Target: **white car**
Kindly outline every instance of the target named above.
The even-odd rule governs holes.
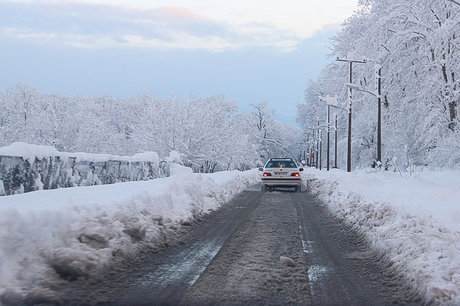
[[[303,168],[299,167],[293,159],[289,158],[271,158],[266,162],[265,167],[258,169],[263,172],[262,179],[262,191],[272,190],[278,187],[287,187],[291,188],[293,187],[296,192],[301,192],[301,181],[300,172],[303,171]]]

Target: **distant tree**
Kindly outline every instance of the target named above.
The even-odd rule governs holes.
[[[173,98],[160,100],[148,94],[126,99],[116,99],[110,96],[92,98],[84,97],[68,97],[42,94],[26,85],[19,85],[0,93],[0,145],[6,145],[18,141],[54,146],[60,150],[74,152],[105,153],[121,155],[130,155],[145,151],[155,151],[161,156],[167,156],[173,150],[181,153],[185,164],[200,172],[210,172],[235,169],[248,169],[261,164],[268,154],[285,154],[289,151],[295,151],[297,147],[290,142],[297,140],[297,129],[277,122],[266,104],[260,104],[259,113],[263,118],[261,122],[254,114],[238,113],[235,103],[220,95],[204,98],[190,97],[186,99]]]

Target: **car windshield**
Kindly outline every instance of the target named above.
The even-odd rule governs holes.
[[[285,160],[276,161],[276,160],[274,161],[269,161],[266,166],[266,168],[277,168],[281,167],[286,168],[295,168],[297,167],[294,161],[288,161],[290,160],[283,161]]]

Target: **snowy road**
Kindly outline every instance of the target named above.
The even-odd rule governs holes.
[[[277,192],[261,193],[255,189],[243,192],[228,205],[210,214],[193,224],[186,224],[187,234],[161,251],[144,254],[127,262],[108,275],[101,275],[98,279],[80,280],[54,287],[52,291],[61,293],[60,297],[53,297],[53,301],[64,304],[100,304],[123,305],[174,304],[310,304],[385,305],[393,303],[420,304],[420,300],[391,271],[391,266],[369,249],[363,239],[330,215],[325,207],[307,193]],[[295,266],[289,267],[280,262],[280,256],[287,256],[294,260]]]

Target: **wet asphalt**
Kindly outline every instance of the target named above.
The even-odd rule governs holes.
[[[53,299],[36,301],[30,300],[29,304],[88,305],[278,305],[292,304],[301,305],[387,305],[392,304],[419,305],[424,303],[406,283],[403,275],[394,270],[392,264],[382,255],[371,248],[365,237],[331,214],[324,203],[320,202],[307,192],[292,192],[288,190],[261,193],[260,187],[256,186],[243,192],[222,208],[202,217],[191,224],[184,224],[177,237],[160,249],[146,251],[134,258],[121,262],[117,268],[95,278],[70,282],[61,282],[49,289],[54,292]],[[281,256],[291,258],[293,267],[280,260]]]

